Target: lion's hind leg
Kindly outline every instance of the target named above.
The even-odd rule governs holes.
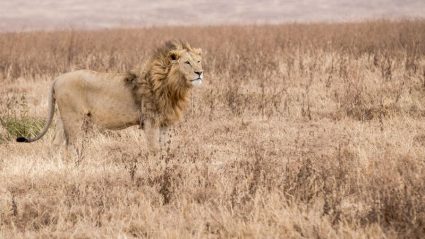
[[[55,133],[53,138],[52,139],[52,149],[51,156],[56,155],[63,160],[68,158],[67,154],[68,155],[66,143],[67,141],[65,132],[62,120],[59,115],[56,121]]]
[[[62,120],[59,116],[56,121],[56,125],[55,134],[52,142],[53,146],[57,148],[61,146],[66,144],[67,139],[66,138],[65,132]]]
[[[62,136],[64,136],[65,140],[65,158],[72,158],[77,164],[82,161],[83,157],[84,145],[85,141],[84,136],[85,138],[85,133],[81,131],[83,131],[85,122],[85,118],[83,114],[78,114],[74,112],[70,111],[69,112],[65,111],[61,111],[61,117],[63,132]]]

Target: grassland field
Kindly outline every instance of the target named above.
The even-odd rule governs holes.
[[[309,238],[425,238],[425,20],[387,21],[381,20],[352,23],[327,23],[233,26],[126,28],[106,30],[70,30],[46,32],[0,33],[0,238]],[[95,128],[81,144],[84,150],[78,161],[63,159],[51,143],[54,133],[53,127],[43,139],[31,144],[19,144],[14,141],[17,135],[33,135],[43,127],[47,113],[47,97],[50,84],[58,74],[77,69],[87,69],[109,72],[125,72],[142,64],[161,43],[174,38],[183,39],[204,50],[205,81],[202,87],[193,89],[191,103],[183,121],[172,129],[172,139],[159,161],[147,156],[144,132],[135,126],[119,131],[109,131]]]

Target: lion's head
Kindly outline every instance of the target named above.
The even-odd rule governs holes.
[[[189,47],[187,48],[179,49],[170,51],[169,56],[171,63],[171,71],[177,71],[182,75],[188,85],[201,85],[203,78],[202,60],[201,49],[192,49]]]
[[[174,40],[175,41],[170,41],[164,44],[165,45],[157,50],[152,59],[150,69],[151,74],[154,73],[151,77],[161,80],[166,80],[170,82],[160,82],[163,83],[167,83],[181,86],[185,86],[188,88],[202,84],[203,78],[204,78],[202,64],[202,50],[197,48],[193,48],[186,42]]]

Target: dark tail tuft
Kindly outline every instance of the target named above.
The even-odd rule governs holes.
[[[27,138],[23,137],[17,137],[16,141],[22,143],[23,142],[28,143],[29,142]]]

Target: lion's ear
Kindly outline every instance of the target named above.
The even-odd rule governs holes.
[[[170,51],[168,55],[171,62],[176,62],[180,57],[181,53],[177,51],[173,50],[174,51]]]
[[[199,55],[202,56],[202,49],[200,48],[197,48],[193,49],[193,51],[194,52]]]

